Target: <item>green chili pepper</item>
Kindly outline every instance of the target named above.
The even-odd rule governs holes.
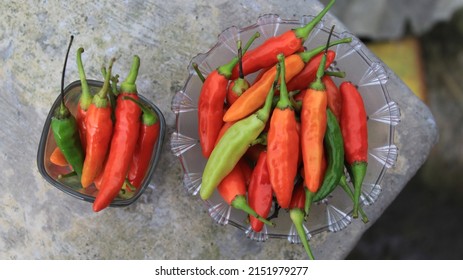
[[[335,189],[338,184],[340,179],[343,174],[344,166],[344,155],[343,140],[340,127],[338,123],[336,118],[329,108],[327,111],[327,128],[325,133],[324,142],[325,147],[327,155],[327,167],[322,184],[320,188],[315,194],[312,198],[312,201],[319,201],[325,198]]]
[[[202,183],[200,189],[200,196],[204,200],[209,198],[222,180],[231,171],[254,141],[256,140],[264,129],[269,118],[275,88],[277,84],[280,72],[280,68],[277,63],[277,73],[273,85],[269,91],[264,106],[255,113],[243,119],[238,121],[227,130],[216,145],[211,154],[206,164],[202,178]]]
[[[51,122],[51,127],[54,137],[56,143],[66,159],[78,176],[79,178],[81,177],[84,159],[84,155],[77,126],[76,120],[64,103],[64,83],[65,71],[69,52],[73,39],[72,35],[71,38],[66,55],[63,69],[61,85],[61,103],[54,112]]]

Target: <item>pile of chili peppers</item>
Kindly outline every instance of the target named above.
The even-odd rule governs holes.
[[[125,80],[117,87],[118,75],[112,76],[112,67],[114,59],[110,61],[108,68],[102,67],[102,72],[104,76],[104,83],[99,92],[93,95],[90,91],[86,78],[81,58],[84,48],[78,48],[76,56],[82,91],[77,106],[76,114],[74,117],[65,103],[63,85],[67,60],[73,37],[71,37],[64,65],[61,87],[61,103],[54,113],[51,123],[51,127],[57,147],[50,156],[50,161],[54,164],[61,166],[68,166],[72,171],[65,176],[77,176],[83,188],[95,187],[96,191],[93,210],[97,212],[109,206],[116,197],[127,198],[134,194],[141,185],[149,168],[152,154],[160,133],[160,124],[157,114],[149,107],[140,101],[137,91],[136,81],[140,64],[139,56],[134,56],[130,71]]]
[[[334,26],[325,45],[306,51],[303,46],[310,33],[336,1],[332,0],[313,20],[303,27],[290,30],[278,36],[267,39],[260,45],[247,51],[248,46],[242,51],[238,43],[238,56],[204,78],[198,103],[199,136],[203,154],[207,161],[203,174],[200,195],[203,200],[209,199],[216,189],[228,204],[249,214],[249,222],[255,232],[261,231],[264,224],[273,225],[269,213],[273,203],[276,208],[288,210],[309,258],[313,259],[302,222],[310,218],[311,205],[328,197],[339,184],[353,201],[353,218],[361,214],[363,222],[367,222],[367,218],[360,205],[359,199],[367,165],[368,136],[367,131],[367,117],[362,98],[356,86],[347,81],[342,81],[338,87],[332,76],[345,77],[346,73],[331,73],[326,71],[335,59],[336,53],[328,48],[334,45],[350,42],[351,38],[330,42]],[[253,83],[246,80],[247,75],[260,71]],[[348,174],[353,183],[354,190],[347,183]],[[237,80],[242,86],[236,90]]]

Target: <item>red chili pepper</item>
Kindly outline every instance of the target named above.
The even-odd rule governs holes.
[[[256,48],[251,50],[243,56],[243,70],[244,76],[275,64],[279,61],[276,58],[278,54],[283,53],[285,57],[295,53],[300,50],[304,43],[315,26],[321,21],[323,17],[335,3],[335,1],[331,0],[325,8],[314,18],[304,26],[294,29],[289,30],[278,36],[270,38]],[[236,66],[233,70],[232,78],[238,77],[238,70]]]
[[[267,151],[262,151],[252,172],[251,179],[248,190],[248,199],[250,207],[256,211],[256,213],[263,217],[268,217],[270,210],[272,205],[273,195],[272,185],[270,181],[270,177],[267,162]],[[252,228],[254,232],[260,232],[262,229],[264,224],[253,216],[250,216],[250,223]]]
[[[243,173],[245,180],[245,184],[248,189],[250,183],[253,169],[248,161],[243,157],[244,158],[241,158],[237,164],[239,165]]]
[[[296,115],[290,101],[286,87],[285,78],[285,60],[282,54],[278,57],[281,71],[280,78],[280,98],[272,114],[270,122],[270,128],[268,133],[267,148],[268,157],[267,157],[270,179],[278,203],[282,208],[287,209],[291,200],[291,196],[294,186],[294,182],[297,172],[299,152],[299,135],[297,127]]]
[[[241,210],[254,217],[265,224],[273,226],[273,223],[267,220],[261,216],[253,209],[249,205],[246,200],[246,184],[244,175],[238,163],[227,176],[225,176],[217,188],[219,193],[226,203],[237,209]]]
[[[338,87],[334,82],[330,75],[324,75],[322,78],[322,82],[323,82],[326,88],[327,96],[327,105],[336,118],[338,122],[339,124],[340,122],[342,107],[342,98]]]
[[[142,123],[140,127],[139,135],[138,139],[127,176],[130,184],[135,187],[139,188],[146,174],[151,160],[153,151],[157,143],[160,131],[160,123],[157,115],[148,107],[137,100],[136,100],[131,97],[125,96],[124,99],[128,99],[138,104],[142,111]]]
[[[264,104],[267,93],[271,87],[276,73],[276,67],[272,66],[262,77],[259,81],[255,83],[246,91],[242,94],[238,100],[232,104],[223,117],[223,121],[227,122],[241,119],[251,114]],[[286,70],[285,80],[289,81],[302,70],[307,62],[326,48],[326,46],[320,46],[311,50],[304,52],[291,55],[285,58],[285,64]],[[350,42],[352,38],[345,38],[329,43],[329,46]]]
[[[82,91],[77,105],[76,120],[79,131],[79,133],[83,150],[86,151],[86,131],[87,131],[85,119],[89,108],[92,102],[92,96],[90,92],[83,66],[82,62],[81,55],[84,51],[83,47],[77,50],[77,58],[76,56],[78,70],[80,78]]]
[[[290,217],[295,227],[301,241],[309,258],[312,260],[314,259],[313,253],[311,251],[303,225],[305,218],[304,208],[305,204],[306,197],[304,188],[301,184],[297,184],[292,195],[291,202],[289,206],[290,211]]]
[[[202,153],[205,158],[209,157],[215,145],[218,135],[223,123],[222,119],[224,107],[224,102],[226,98],[227,88],[231,75],[232,68],[238,63],[238,58],[234,57],[230,62],[219,67],[208,75],[203,84],[200,92],[198,104],[198,115],[199,137]],[[251,43],[258,35],[255,35],[250,40]],[[247,46],[250,46],[249,41]]]
[[[359,201],[363,181],[366,173],[368,157],[368,144],[367,121],[367,116],[362,98],[356,87],[350,82],[343,82],[340,86],[340,90],[342,98],[341,129],[344,141],[345,158],[352,176],[354,187],[354,207],[353,216],[354,218],[358,217]]]
[[[116,120],[114,127],[114,133],[111,142],[108,158],[105,166],[100,188],[93,205],[93,210],[97,212],[107,207],[118,194],[124,183],[136,145],[138,138],[140,123],[141,110],[139,106],[130,100],[126,100],[122,97],[128,96],[138,100],[137,90],[135,82],[137,77],[140,61],[139,56],[134,56],[132,66],[129,74],[126,79],[121,85],[121,92],[117,98],[116,110],[115,114]]]
[[[109,144],[111,140],[113,128],[113,123],[111,118],[112,110],[107,95],[110,89],[109,81],[110,81],[112,65],[114,60],[111,60],[108,71],[106,74],[103,86],[98,93],[93,98],[92,104],[90,105],[85,119],[86,133],[86,141],[87,145],[86,150],[86,156],[84,162],[81,180],[82,187],[86,188],[93,183],[94,180],[103,169],[103,164],[107,156]]]
[[[301,71],[295,76],[287,83],[287,87],[288,91],[302,90],[307,88],[311,82],[315,79],[316,73],[324,52],[321,52],[312,58],[304,67],[302,71]],[[335,58],[336,54],[333,50],[328,50],[326,55],[325,70],[332,64]]]

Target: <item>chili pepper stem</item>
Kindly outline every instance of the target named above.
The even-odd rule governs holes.
[[[300,38],[305,41],[308,37],[310,33],[313,29],[322,19],[325,15],[335,3],[335,0],[331,0],[319,14],[315,17],[307,24],[305,26],[298,28],[294,30],[296,37]]]
[[[76,61],[77,59],[77,66],[80,79],[81,83],[81,87],[82,91],[80,99],[80,105],[82,109],[86,111],[90,105],[92,101],[92,96],[90,92],[85,73],[81,57],[81,55],[84,51],[84,47],[83,49],[82,47],[77,50]]]
[[[112,58],[108,67],[108,71],[107,72],[105,67],[101,68],[104,69],[105,74],[105,78],[104,83],[102,87],[98,93],[93,97],[93,102],[97,108],[103,108],[107,107],[108,101],[107,94],[110,89],[110,81],[113,64],[115,60],[116,59]]]
[[[354,186],[354,203],[353,218],[358,218],[358,214],[360,205],[360,198],[362,187],[362,183],[365,176],[367,167],[367,163],[365,162],[356,162],[351,166],[351,170]]]
[[[294,208],[290,210],[290,217],[295,227],[301,241],[309,258],[313,261],[315,259],[309,245],[305,231],[303,226],[304,218],[305,217],[304,213],[301,209],[297,208]]]
[[[232,76],[232,73],[233,69],[239,61],[239,60],[238,56],[236,56],[233,58],[227,63],[221,66],[217,69],[219,73],[228,79]],[[246,45],[243,50],[243,56],[254,41],[256,38],[260,37],[260,33],[256,32],[248,41]]]
[[[336,45],[353,42],[351,37],[347,37],[345,38],[330,42],[329,43],[327,46],[323,45],[324,46],[319,46],[315,48],[308,51],[302,52],[298,54],[304,62],[305,63],[309,62],[310,60],[311,59],[318,54],[323,51],[327,48],[332,47]]]
[[[339,183],[339,184],[352,200],[354,200],[354,194],[350,187],[348,186],[345,175],[343,175],[340,180]],[[362,207],[359,207],[359,212],[362,218],[362,220],[365,224],[369,222],[369,220],[367,216]]]
[[[260,221],[267,225],[271,226],[275,226],[273,222],[269,221],[266,219],[257,214],[249,205],[246,200],[246,199],[243,195],[239,195],[234,198],[234,199],[231,204],[234,208],[244,211],[244,212],[255,217]]]
[[[287,108],[293,109],[292,106],[287,89],[285,81],[285,70],[286,72],[284,60],[285,58],[283,54],[279,54],[277,55],[280,67],[280,85],[279,83],[280,89],[280,93],[279,100],[276,106],[277,107],[282,110],[286,109]]]
[[[194,62],[193,64],[192,62],[192,66],[194,70],[198,76],[200,80],[204,83],[205,79],[204,75],[202,73],[199,69],[199,65],[198,64]]]
[[[325,73],[324,74],[328,76],[341,78],[345,78],[346,76],[346,72],[342,71],[325,71]]]
[[[121,91],[124,92],[136,92],[137,88],[135,82],[137,78],[140,64],[140,60],[139,56],[135,55],[134,54],[132,65],[129,73],[125,80],[121,83]]]

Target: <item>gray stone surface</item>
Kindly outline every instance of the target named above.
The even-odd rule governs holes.
[[[253,23],[258,16],[268,13],[278,13],[284,18],[298,18],[305,14],[314,14],[322,8],[318,1],[302,1],[288,5],[278,0],[238,1],[174,1],[45,1],[39,5],[21,1],[1,2],[0,32],[0,83],[2,87],[0,106],[0,114],[3,124],[0,129],[0,168],[1,172],[0,215],[0,258],[5,259],[306,259],[303,247],[289,244],[286,240],[270,240],[262,244],[246,239],[241,231],[230,226],[219,226],[213,223],[203,208],[183,190],[180,162],[169,150],[168,137],[174,130],[175,116],[170,110],[170,103],[173,96],[182,86],[188,74],[186,68],[191,58],[214,44],[219,33],[231,24],[243,27]],[[45,181],[38,172],[36,162],[37,149],[42,127],[51,105],[59,92],[60,78],[66,45],[71,33],[76,36],[71,54],[80,46],[85,46],[84,61],[88,77],[99,79],[99,66],[113,56],[118,59],[113,71],[125,73],[133,54],[138,54],[142,60],[138,82],[139,91],[158,105],[165,115],[168,128],[164,150],[150,189],[134,205],[124,208],[111,208],[96,214],[92,211],[89,203],[79,201],[59,191]],[[340,259],[346,256],[366,229],[378,218],[426,159],[430,149],[437,140],[437,129],[430,111],[390,72],[391,79],[388,84],[391,97],[401,106],[402,120],[396,129],[396,143],[399,149],[399,157],[396,165],[384,177],[383,192],[374,207],[366,210],[371,222],[368,226],[356,220],[342,232],[317,234],[311,241],[314,253],[320,259]],[[67,71],[66,83],[79,79],[72,55]],[[342,29],[342,24],[336,21],[337,28]],[[326,20],[335,21],[329,14]]]

